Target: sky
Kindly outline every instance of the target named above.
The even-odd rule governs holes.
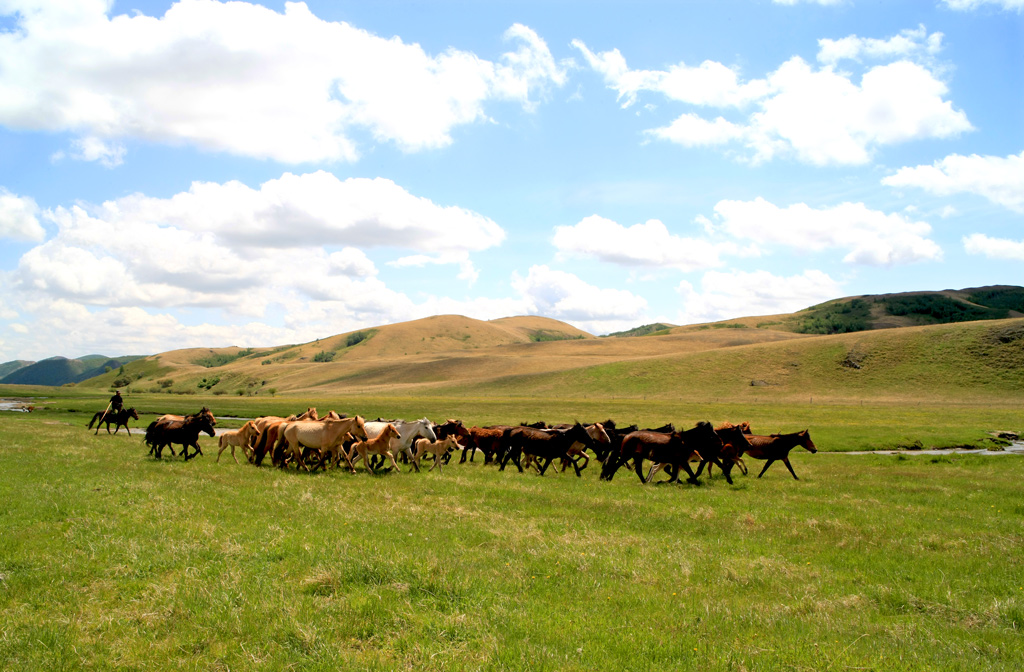
[[[353,330],[444,313],[487,319],[517,315],[547,315],[599,335],[657,321],[681,324],[789,312],[841,296],[1024,283],[1024,0],[803,0],[423,2],[144,0],[0,0],[0,361],[92,354],[148,354],[186,347],[265,346],[299,343]]]

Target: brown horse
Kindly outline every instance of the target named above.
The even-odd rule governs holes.
[[[696,484],[698,480],[688,464],[690,454],[695,451],[701,454],[718,455],[723,444],[721,440],[714,431],[710,423],[702,421],[689,430],[667,433],[644,431],[634,432],[624,437],[620,451],[620,464],[632,457],[634,464],[634,469],[642,483],[648,483],[662,466],[671,466],[673,475],[667,482],[677,482],[680,467],[689,474],[688,482]],[[645,479],[642,470],[642,464],[645,458],[655,463]]]
[[[246,456],[251,455],[251,445],[254,440],[259,434],[254,421],[248,420],[239,430],[230,430],[223,433],[219,436],[219,450],[216,461],[219,462],[220,455],[230,446],[232,459],[238,463],[235,453],[235,447],[241,447]]]
[[[809,434],[809,429],[804,431],[788,434],[773,434],[769,436],[751,435],[746,436],[750,446],[743,451],[751,457],[767,461],[757,478],[761,478],[774,461],[780,460],[786,465],[795,480],[799,480],[794,471],[788,457],[790,451],[797,446],[801,446],[813,454],[818,452]]]
[[[180,420],[159,420],[153,422],[147,427],[145,441],[151,447],[151,451],[157,459],[161,458],[163,447],[169,447],[174,455],[173,443],[181,444],[183,448],[182,453],[186,460],[190,459],[195,456],[203,454],[198,442],[198,435],[202,432],[215,437],[214,425],[216,421],[206,407],[199,413],[185,416]],[[195,448],[195,452],[190,455],[188,451],[189,446]]]

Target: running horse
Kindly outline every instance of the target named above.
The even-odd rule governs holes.
[[[799,480],[790,463],[788,455],[794,447],[801,446],[813,454],[818,452],[809,434],[809,429],[804,431],[788,434],[773,434],[769,436],[753,435],[747,435],[746,438],[751,446],[743,450],[747,455],[756,459],[766,460],[766,464],[757,477],[760,478],[775,461],[781,460],[787,467],[794,479]]]
[[[92,429],[95,423],[97,435],[101,425],[106,424],[106,430],[110,435],[110,424],[114,422],[115,426],[114,434],[116,434],[120,427],[124,426],[130,437],[130,430],[127,423],[129,419],[139,420],[138,414],[134,406],[127,409],[123,408],[117,411],[111,411],[97,412],[88,425],[88,429]]]
[[[197,455],[203,455],[197,439],[202,431],[212,437],[215,436],[214,426],[216,421],[211,412],[205,407],[198,413],[185,416],[170,416],[166,415],[148,426],[146,432],[145,443],[151,447],[151,451],[157,459],[161,458],[163,447],[170,447],[173,456],[175,454],[172,444],[181,444],[183,448],[182,453],[187,461]],[[189,446],[195,448],[195,452],[190,455],[188,451]]]

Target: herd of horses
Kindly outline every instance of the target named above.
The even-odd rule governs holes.
[[[272,466],[310,471],[340,467],[342,461],[353,474],[359,461],[371,473],[385,465],[401,474],[400,460],[419,472],[422,458],[430,455],[439,471],[458,453],[460,465],[482,454],[484,463],[497,465],[502,472],[511,461],[521,473],[534,468],[542,477],[555,461],[563,472],[571,466],[578,478],[594,457],[600,465],[600,479],[610,481],[623,466],[635,472],[642,483],[649,483],[661,469],[670,476],[665,482],[677,482],[684,471],[688,482],[696,484],[705,468],[718,467],[730,485],[734,466],[747,473],[744,457],[765,461],[759,479],[776,460],[785,464],[794,479],[798,478],[788,457],[791,450],[800,446],[812,453],[818,452],[807,430],[786,434],[754,435],[748,423],[712,425],[704,421],[689,429],[678,430],[671,424],[656,428],[620,427],[612,420],[589,424],[576,423],[553,426],[543,422],[519,425],[465,426],[461,420],[449,419],[437,425],[426,418],[412,421],[379,419],[373,422],[332,411],[321,418],[314,407],[290,417],[266,416],[247,421],[241,428],[221,433],[217,461],[228,447],[236,464],[235,449],[240,448],[249,462],[259,467],[269,457]],[[145,442],[158,460],[166,447],[175,456],[174,445],[180,445],[185,460],[203,454],[198,439],[202,432],[215,437],[216,418],[205,406],[198,413],[182,416],[166,414],[146,427]],[[651,463],[645,474],[644,463]]]

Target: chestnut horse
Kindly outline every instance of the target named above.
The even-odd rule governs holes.
[[[801,446],[813,454],[818,452],[809,434],[809,429],[799,432],[787,434],[773,434],[769,436],[753,435],[746,436],[750,446],[743,451],[751,457],[767,461],[757,478],[761,478],[774,461],[780,460],[784,463],[792,475],[794,479],[799,480],[794,471],[788,457],[790,451],[797,446]]]

